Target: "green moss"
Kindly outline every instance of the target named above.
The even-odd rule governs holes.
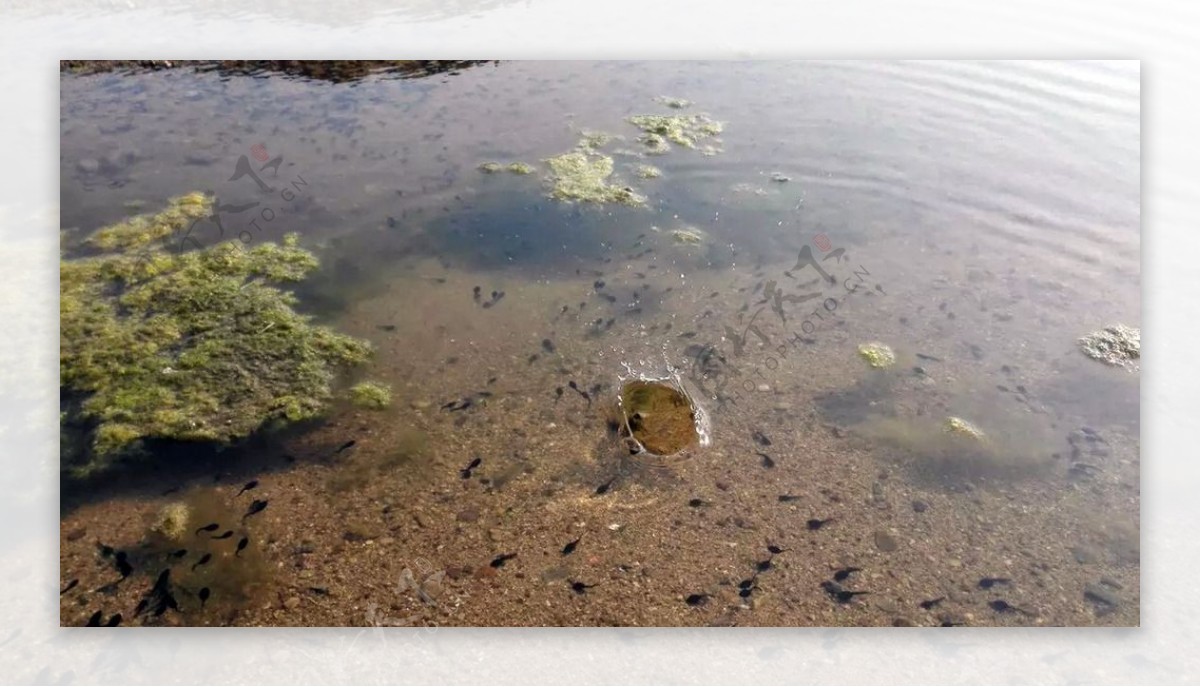
[[[503,166],[499,162],[490,161],[481,164],[477,167],[479,171],[487,173],[496,173],[502,170]]]
[[[369,409],[382,409],[391,405],[392,400],[390,387],[380,383],[367,381],[357,384],[350,389],[350,400],[356,406]]]
[[[667,141],[686,148],[695,148],[700,141],[718,136],[723,130],[722,124],[702,114],[681,115],[638,115],[630,117],[627,121],[645,132],[641,140],[653,151],[658,151],[665,147]]]
[[[616,203],[634,206],[645,205],[646,198],[630,187],[609,183],[614,167],[613,158],[583,147],[546,160],[552,172],[548,179],[552,187],[551,196],[559,200],[598,203]]]
[[[522,162],[512,162],[505,168],[514,174],[525,175],[533,174],[535,170],[532,166]]]
[[[196,192],[172,200],[162,213],[141,216],[98,230],[88,242],[106,253],[93,257],[60,261],[60,384],[81,399],[76,417],[93,425],[91,467],[137,448],[141,441],[148,438],[225,442],[246,436],[270,420],[296,421],[318,416],[329,404],[336,367],[366,362],[371,352],[369,344],[318,326],[294,310],[296,298],[276,285],[301,280],[318,265],[315,256],[299,247],[296,236],[248,249],[235,240],[184,253],[165,249],[166,240],[210,212],[212,199]]]
[[[874,342],[860,345],[858,349],[859,355],[873,368],[885,368],[890,366],[895,363],[896,358],[894,353],[890,347],[881,343]]]

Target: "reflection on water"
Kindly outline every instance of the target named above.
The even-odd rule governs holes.
[[[62,79],[62,215],[64,250],[98,227],[192,189],[214,192],[227,212],[192,236],[192,247],[237,238],[252,244],[295,232],[322,258],[322,271],[297,289],[302,309],[377,346],[369,375],[392,386],[393,407],[380,413],[337,408],[324,423],[226,455],[215,478],[225,499],[248,470],[273,494],[264,556],[282,567],[267,611],[249,604],[220,623],[362,624],[349,599],[366,597],[422,624],[940,624],[1137,624],[1138,374],[1087,360],[1076,348],[1077,337],[1115,323],[1140,326],[1138,68],[1106,63],[502,63],[413,81],[372,78],[346,84],[175,71]],[[626,365],[656,377],[680,369],[711,417],[711,444],[644,466],[605,424]],[[611,137],[594,150],[613,159],[611,182],[646,197],[645,207],[558,202],[549,196],[547,159],[575,150],[599,131]],[[703,113],[721,124],[719,152],[675,145],[659,155],[627,117]],[[82,518],[121,541],[123,513],[155,513],[164,503],[148,488],[84,498],[64,516],[64,532]],[[843,565],[865,568],[870,596],[840,605],[819,587],[826,570]],[[380,590],[417,556],[444,574],[433,593]],[[1002,598],[1031,614],[994,612],[974,580],[988,575],[1017,580]],[[785,548],[746,596],[736,584],[763,555],[764,538]],[[895,364],[874,370],[859,357],[858,345],[876,340],[893,347]],[[972,445],[945,431],[947,418],[963,418],[987,439]],[[1119,603],[1099,609],[1082,590],[1103,580]],[[87,557],[63,540],[64,583]],[[64,601],[63,624],[82,623],[92,606]],[[530,164],[533,175],[479,169],[492,162]],[[605,584],[578,594],[561,578],[564,564],[571,580]],[[936,613],[916,603],[946,595]],[[832,519],[818,531],[805,528],[808,519]],[[676,110],[662,95],[694,103]]]

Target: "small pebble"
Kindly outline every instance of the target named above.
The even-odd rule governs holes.
[[[874,542],[878,550],[885,552],[894,552],[899,548],[899,544],[893,535],[883,530],[879,530],[874,533]]]
[[[1120,603],[1120,598],[1115,593],[1101,585],[1089,584],[1084,589],[1084,598],[1102,607],[1108,607],[1107,610],[1112,610],[1117,608]]]

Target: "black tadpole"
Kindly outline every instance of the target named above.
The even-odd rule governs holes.
[[[562,550],[561,553],[562,556],[566,556],[572,554],[576,549],[582,538],[582,536],[565,545]]]

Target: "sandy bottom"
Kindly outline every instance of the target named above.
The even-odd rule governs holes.
[[[532,282],[451,271],[433,263],[411,270],[347,315],[339,327],[375,341],[380,353],[368,376],[393,384],[394,407],[377,412],[341,408],[324,424],[284,440],[247,447],[170,474],[139,475],[64,510],[61,531],[61,584],[79,583],[61,597],[61,624],[84,625],[95,611],[123,614],[123,624],[284,626],[562,626],[1137,625],[1139,620],[1139,492],[1136,430],[1077,417],[1046,405],[1064,371],[1090,370],[1090,361],[1063,361],[1013,346],[981,351],[930,334],[918,341],[918,324],[946,317],[945,309],[909,307],[905,318],[886,310],[884,295],[856,294],[808,339],[775,356],[784,327],[767,309],[760,321],[769,346],[752,335],[735,360],[724,327],[741,330],[753,309],[738,313],[771,268],[679,275],[644,258],[616,268],[587,265],[576,277]],[[738,372],[734,402],[705,401],[713,422],[711,445],[652,462],[629,456],[605,425],[624,362],[635,372],[665,372],[664,354],[679,365],[690,344],[717,343]],[[177,542],[154,542],[148,528],[161,506],[179,499],[203,502],[230,539],[213,541],[195,520]],[[976,466],[958,466],[936,423],[966,409],[995,445]],[[169,565],[180,609],[135,617],[135,606]],[[859,342],[889,341],[901,360],[890,370],[871,371],[855,352]],[[135,571],[122,583],[113,560],[99,552],[98,542],[125,551]],[[840,601],[821,584],[851,566],[840,588],[868,593]],[[269,501],[265,511],[239,520],[254,498]],[[189,549],[177,563],[163,558],[162,550]],[[972,314],[963,311],[956,326],[970,331]],[[200,549],[214,556],[194,571]],[[251,540],[240,556],[233,553],[242,536]],[[213,595],[202,605],[197,594],[206,585]],[[1006,579],[981,589],[983,578]],[[236,495],[253,478],[258,487]]]

